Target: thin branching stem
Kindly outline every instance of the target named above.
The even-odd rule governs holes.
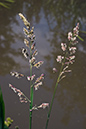
[[[33,106],[33,93],[32,80],[30,80],[30,101],[31,101],[29,109],[30,113],[29,114],[29,129],[33,128],[32,127],[32,111],[31,110]],[[30,63],[30,78],[32,75],[32,65]],[[32,51],[30,49],[30,57],[32,55]]]
[[[30,104],[32,102],[27,98],[25,94],[23,94],[23,95]]]
[[[45,129],[49,128],[48,127],[48,125],[49,121],[52,108],[55,96],[56,92],[60,79],[61,76],[60,76],[63,69],[64,65],[68,52],[69,51],[66,51],[65,56],[60,69],[59,75],[57,79],[56,84],[54,90],[53,96],[51,102],[49,110],[47,117],[47,119]],[[71,43],[71,41],[68,46],[68,49],[69,47]]]

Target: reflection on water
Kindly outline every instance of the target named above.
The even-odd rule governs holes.
[[[60,42],[67,42],[67,34],[75,25],[78,21],[80,24],[80,30],[86,31],[86,17],[85,13],[86,7],[86,0],[75,0],[77,1],[71,0],[72,1],[66,0],[58,0],[60,1],[52,0],[47,1],[43,0],[31,0],[33,1],[28,0],[20,1],[15,2],[12,6],[10,10],[5,9],[0,7],[0,84],[2,88],[4,98],[6,107],[6,117],[9,116],[15,121],[11,128],[14,128],[15,125],[19,125],[20,129],[29,128],[28,111],[28,106],[20,104],[16,95],[8,88],[8,84],[11,83],[15,85],[15,87],[20,88],[27,96],[29,90],[28,83],[26,79],[22,79],[18,80],[10,76],[8,72],[16,70],[27,75],[29,74],[28,62],[26,61],[21,53],[21,48],[24,47],[23,41],[24,37],[22,30],[23,25],[22,21],[18,18],[18,13],[21,12],[28,18],[32,26],[35,25],[35,31],[37,44],[37,48],[40,54],[37,56],[38,60],[44,60],[44,64],[41,69],[36,71],[38,76],[42,72],[46,74],[44,84],[35,94],[34,104],[38,104],[38,105],[44,101],[50,102],[54,90],[55,82],[57,75],[52,73],[52,68],[57,67],[59,73],[60,65],[56,63],[56,56],[62,53],[60,46]],[[52,113],[49,125],[49,129],[79,129],[86,129],[86,84],[86,78],[85,80],[86,74],[86,58],[85,60],[86,52],[86,34],[80,32],[80,36],[84,39],[84,42],[79,41],[79,43],[77,46],[76,61],[73,66],[69,67],[72,69],[72,73],[70,74],[59,84],[56,95],[52,111]],[[38,128],[36,129],[42,128],[44,129],[47,115],[47,110],[40,110],[33,113],[33,129]],[[23,121],[23,126],[22,124]]]

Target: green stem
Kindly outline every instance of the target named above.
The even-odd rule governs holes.
[[[47,129],[48,125],[51,112],[53,104],[53,103],[55,96],[57,87],[59,83],[60,77],[61,72],[63,68],[63,65],[61,65],[61,67],[59,75],[57,80],[56,83],[53,95],[50,106],[49,111],[47,116],[47,120],[45,129]]]
[[[33,128],[32,127],[32,111],[31,110],[33,106],[33,91],[32,80],[30,80],[30,101],[31,101],[29,109],[30,113],[29,111],[29,129]],[[32,75],[32,65],[30,63],[30,78]],[[30,58],[32,54],[32,53],[31,49],[30,52]]]
[[[56,92],[56,90],[58,86],[60,79],[61,76],[60,75],[63,69],[64,64],[66,59],[66,57],[68,53],[66,50],[65,56],[60,69],[59,75],[57,79],[56,84],[54,90],[53,96],[51,102],[49,110],[47,117],[47,119],[45,129],[47,129],[48,125],[51,112],[54,100]],[[68,46],[68,49],[69,47],[71,43],[71,41]]]
[[[33,104],[33,87],[31,87],[32,83],[32,81],[30,81],[30,99],[31,103],[30,104],[30,108],[29,121],[29,129],[33,128],[32,127],[32,111],[31,111]],[[32,76],[32,66],[30,66],[30,76]]]

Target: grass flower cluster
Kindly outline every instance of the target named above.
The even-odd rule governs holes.
[[[62,55],[58,55],[56,59],[57,62],[62,64],[61,65],[61,66],[58,78],[57,79],[53,95],[50,106],[47,118],[46,125],[45,129],[49,128],[48,127],[49,120],[53,104],[57,88],[59,83],[62,79],[66,77],[66,73],[72,72],[70,71],[72,70],[68,69],[70,64],[73,64],[75,62],[75,58],[76,46],[77,42],[78,43],[77,39],[79,31],[79,24],[78,22],[76,26],[73,30],[73,32],[69,32],[68,35],[68,44],[64,43],[61,43],[61,48],[63,52],[63,54]],[[56,72],[57,72],[57,68],[53,68],[53,71]]]
[[[12,75],[10,76],[13,76],[19,79],[23,77],[25,77],[30,83],[30,98],[26,97],[25,94],[18,89],[16,88],[11,84],[9,84],[9,86],[19,97],[21,103],[24,102],[26,103],[29,102],[29,128],[30,129],[32,128],[32,114],[33,110],[38,110],[40,108],[46,109],[44,108],[49,107],[49,103],[42,103],[41,105],[37,106],[33,106],[33,99],[34,89],[35,91],[39,89],[39,88],[42,84],[43,78],[44,80],[44,75],[43,73],[38,77],[37,78],[35,74],[33,74],[33,67],[38,68],[36,69],[40,68],[40,66],[45,62],[41,61],[37,61],[36,58],[36,54],[37,56],[38,52],[36,48],[36,42],[34,32],[34,27],[31,27],[30,24],[26,18],[20,13],[19,14],[20,18],[21,18],[25,25],[25,29],[24,27],[23,29],[25,36],[24,43],[26,47],[21,49],[23,50],[21,51],[23,55],[27,60],[29,62],[30,70],[29,76],[26,77],[25,75],[14,71],[9,73]]]
[[[37,106],[36,104],[34,107],[33,103],[33,99],[34,91],[38,90],[41,85],[44,78],[44,74],[42,73],[38,78],[33,72],[33,67],[37,68],[37,69],[45,62],[41,61],[37,61],[36,59],[36,55],[37,57],[38,52],[36,48],[36,41],[34,31],[34,27],[31,27],[30,24],[26,18],[20,13],[19,14],[19,15],[23,22],[24,22],[25,28],[23,28],[24,33],[25,37],[24,41],[25,47],[26,48],[22,48],[22,51],[21,51],[23,55],[27,60],[29,62],[30,70],[29,76],[25,76],[25,75],[14,71],[9,73],[11,74],[11,75],[19,79],[23,77],[25,77],[29,82],[30,80],[30,98],[26,97],[25,94],[18,89],[16,88],[11,84],[9,84],[9,87],[19,96],[20,102],[25,102],[25,103],[29,102],[29,129],[33,128],[32,127],[32,114],[33,110],[39,110],[37,109],[41,108],[45,109],[47,107],[49,108],[45,129],[49,128],[48,127],[48,125],[53,104],[55,96],[56,91],[59,83],[62,79],[66,77],[66,73],[72,72],[71,71],[69,68],[69,66],[75,62],[76,44],[78,43],[77,39],[79,31],[79,22],[73,30],[73,32],[69,32],[68,35],[68,44],[66,43],[61,43],[62,55],[58,55],[56,58],[57,63],[60,63],[61,65],[60,72],[59,70],[59,75],[57,79],[53,95],[51,102],[51,104],[45,102]],[[57,73],[57,68],[53,68],[53,73]]]

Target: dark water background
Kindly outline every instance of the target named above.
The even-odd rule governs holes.
[[[29,97],[29,86],[28,81],[24,78],[19,80],[9,75],[10,71],[16,71],[28,75],[29,71],[28,63],[21,53],[21,48],[25,46],[23,42],[24,36],[22,29],[24,25],[23,24],[18,15],[19,12],[23,13],[27,17],[31,24],[31,25],[35,27],[35,31],[36,39],[37,44],[36,45],[39,53],[37,57],[38,60],[43,60],[44,62],[40,69],[35,71],[38,77],[41,73],[45,73],[45,79],[43,85],[39,90],[34,93],[34,104],[40,105],[43,102],[51,102],[52,97],[57,76],[52,73],[52,68],[56,66],[59,72],[60,65],[56,61],[56,56],[62,53],[62,51],[60,48],[60,42],[67,42],[67,33],[72,30],[78,21],[80,24],[80,31],[86,31],[86,0],[56,0],[16,0],[14,4],[12,4],[10,9],[0,8],[0,83],[2,90],[5,103],[6,113],[6,117],[10,116],[14,121],[11,127],[13,129],[17,125],[22,129],[29,129],[29,112],[28,114],[29,105],[27,104],[20,103],[17,95],[9,88],[8,84],[10,83],[24,92]],[[48,129],[86,129],[86,34],[80,32],[80,36],[84,39],[84,42],[79,41],[79,43],[77,46],[76,60],[74,64],[70,68],[72,69],[72,73],[70,74],[62,81],[57,89],[51,116]],[[33,125],[32,129],[44,129],[46,121],[47,115],[47,109],[43,110],[33,111]]]

